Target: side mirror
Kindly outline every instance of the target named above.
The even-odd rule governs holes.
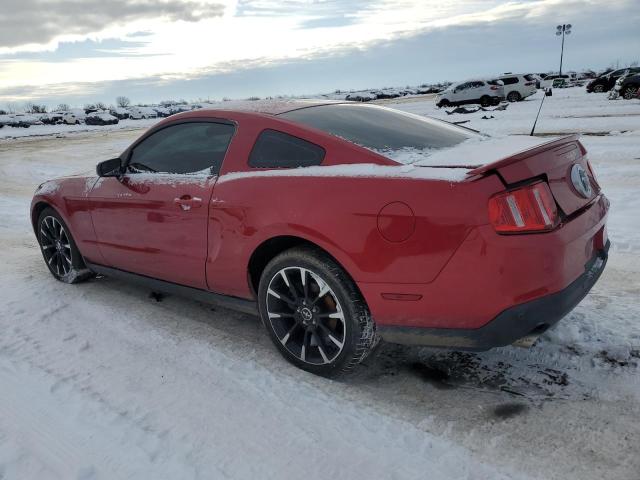
[[[96,168],[96,172],[99,177],[118,177],[123,174],[121,159],[119,158],[113,158],[115,159],[106,160],[101,162],[97,164]]]

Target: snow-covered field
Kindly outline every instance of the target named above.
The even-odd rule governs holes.
[[[45,137],[0,140],[0,479],[249,479],[260,478],[501,479],[640,479],[640,214],[640,101],[607,101],[604,95],[586,94],[580,89],[566,89],[546,99],[537,130],[542,133],[588,132],[583,138],[602,185],[612,202],[609,230],[613,244],[610,261],[602,279],[580,306],[529,350],[508,347],[481,354],[439,351],[386,345],[354,375],[340,382],[314,377],[287,364],[274,349],[256,318],[174,297],[157,302],[143,289],[105,278],[74,286],[57,283],[45,268],[28,220],[28,205],[35,186],[49,177],[85,170],[123,150],[142,130],[104,130]],[[396,103],[403,110],[445,118],[498,136],[529,132],[540,99],[539,95],[501,111],[451,115],[435,108],[432,98]]]

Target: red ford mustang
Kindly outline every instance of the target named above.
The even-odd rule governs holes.
[[[275,345],[290,362],[317,374],[332,375],[349,370],[366,357],[379,338],[396,343],[479,350],[516,343],[527,344],[566,315],[584,297],[603,272],[609,246],[605,224],[609,204],[598,185],[582,145],[575,136],[545,143],[533,138],[493,140],[452,124],[372,105],[290,102],[253,102],[243,110],[202,110],[172,116],[156,125],[130,146],[120,157],[97,164],[97,175],[67,177],[40,184],[32,201],[31,218],[47,266],[55,278],[71,284],[99,274],[140,282],[153,290],[180,294],[260,315]]]

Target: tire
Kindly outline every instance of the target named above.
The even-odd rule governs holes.
[[[522,99],[520,94],[516,91],[511,91],[507,96],[507,100],[510,102],[517,102],[521,100]]]
[[[601,93],[605,91],[605,89],[603,85],[599,84],[595,86],[594,85],[593,89],[592,89],[594,93]]]
[[[621,94],[621,95],[624,99],[629,100],[635,98],[636,98],[637,90],[632,87],[627,87]]]
[[[490,97],[485,95],[480,98],[480,104],[482,107],[486,107],[491,106],[492,101]]]
[[[446,108],[450,106],[450,104],[449,100],[445,99],[442,99],[437,106],[440,108]]]
[[[296,247],[280,254],[268,263],[261,276],[258,295],[260,316],[273,342],[281,353],[289,362],[306,371],[326,377],[335,377],[348,372],[366,358],[378,341],[374,324],[367,306],[355,284],[344,270],[322,250],[310,247]]]
[[[46,265],[54,278],[62,282],[71,284],[83,282],[94,276],[92,272],[86,268],[84,261],[66,224],[59,214],[53,208],[47,207],[39,214],[37,225],[37,238]]]

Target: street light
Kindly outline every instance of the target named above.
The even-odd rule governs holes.
[[[559,75],[563,75],[562,74],[563,52],[564,48],[565,35],[571,34],[571,30],[572,26],[571,24],[563,24],[557,26],[556,35],[558,36],[562,35],[562,42],[560,62],[560,66]]]

